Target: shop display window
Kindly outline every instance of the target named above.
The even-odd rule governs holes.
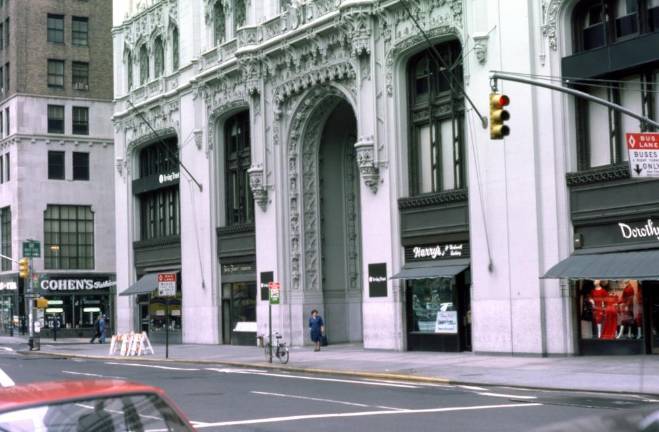
[[[580,330],[582,339],[619,340],[643,339],[643,308],[642,287],[640,282],[635,280],[581,280],[576,283],[579,295],[579,312],[581,325]]]
[[[182,319],[181,306],[181,292],[177,291],[176,297],[168,297],[170,298],[152,296],[150,300],[149,305],[149,316],[150,320],[149,331],[156,332],[165,332],[167,328],[167,308],[169,308],[169,331],[180,332],[181,330]]]
[[[48,301],[48,307],[44,310],[43,325],[46,328],[53,328],[56,320],[59,320],[59,328],[71,328],[75,327],[75,319],[73,311],[73,296],[45,296]]]
[[[408,282],[408,289],[412,291],[411,299],[412,303],[412,315],[410,324],[411,326],[410,331],[422,333],[437,333],[458,334],[458,313],[456,307],[456,292],[454,283],[454,279],[442,278],[435,278],[433,279],[424,279],[412,280]]]

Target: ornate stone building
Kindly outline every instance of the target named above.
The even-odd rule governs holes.
[[[170,330],[183,341],[205,343],[256,343],[256,336],[268,333],[268,282],[281,284],[281,304],[272,306],[273,328],[297,346],[308,342],[307,317],[312,307],[321,310],[331,342],[361,343],[368,348],[555,354],[578,353],[574,285],[540,278],[553,265],[570,254],[573,236],[565,174],[578,168],[572,156],[576,140],[564,126],[573,126],[572,99],[519,83],[497,83],[512,98],[512,135],[504,141],[491,141],[475,110],[487,115],[490,87],[489,70],[506,70],[529,75],[561,76],[562,58],[571,52],[572,27],[574,0],[540,2],[468,0],[378,1],[147,0],[114,2],[115,126],[118,290],[133,294],[119,298],[119,329],[145,329],[156,337],[166,325],[166,300],[156,295],[156,273],[177,273],[177,295],[170,302]]]

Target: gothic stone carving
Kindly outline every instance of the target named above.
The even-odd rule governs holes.
[[[549,45],[552,50],[557,50],[557,37],[558,15],[561,5],[565,0],[543,0],[544,23],[542,29],[543,34],[549,41]]]
[[[474,34],[472,37],[474,41],[474,51],[477,59],[480,64],[484,64],[487,60],[488,45],[488,41],[489,37],[488,34]]]
[[[356,153],[357,162],[360,174],[365,185],[369,187],[373,193],[377,192],[379,180],[379,170],[374,161],[375,147],[373,136],[366,137],[360,137],[356,144],[354,146]]]
[[[255,201],[264,212],[267,207],[268,198],[267,197],[267,190],[265,185],[265,181],[264,170],[262,165],[256,165],[251,167],[248,171],[249,179],[250,183],[250,187]]]

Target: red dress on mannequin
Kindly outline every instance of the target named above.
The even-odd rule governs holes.
[[[604,314],[604,322],[601,337],[601,339],[614,339],[616,336],[617,327],[618,309],[618,304],[619,300],[617,296],[613,295],[608,295],[604,300],[605,305]]]
[[[598,287],[591,292],[591,296],[594,302],[593,313],[593,317],[595,324],[600,324],[603,322],[605,313],[604,300],[608,295],[608,291],[600,287]]]

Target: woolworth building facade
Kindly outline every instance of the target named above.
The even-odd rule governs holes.
[[[582,199],[589,190],[622,184],[634,189],[628,170],[617,177],[591,173],[620,169],[621,158],[584,164],[582,124],[609,125],[606,117],[583,120],[584,108],[570,96],[528,85],[489,79],[492,69],[558,79],[591,49],[576,41],[598,21],[590,8],[602,3],[605,10],[619,10],[605,1],[373,0],[126,0],[114,2],[115,169],[117,277],[117,329],[147,331],[154,341],[164,337],[166,327],[175,342],[255,345],[268,331],[270,287],[280,286],[279,303],[271,305],[273,328],[294,346],[309,344],[308,315],[315,308],[324,318],[330,343],[354,343],[366,348],[548,355],[588,353],[582,308],[584,284],[571,274],[547,275],[553,266],[588,249],[589,234],[578,231],[590,223]],[[493,142],[478,115],[488,116],[490,90],[494,84],[511,99],[510,137]],[[639,0],[638,5],[638,37],[655,37],[654,27],[647,27],[655,2]],[[176,280],[176,294],[164,298],[157,288],[165,273]],[[607,50],[619,42],[615,38],[606,42]]]

